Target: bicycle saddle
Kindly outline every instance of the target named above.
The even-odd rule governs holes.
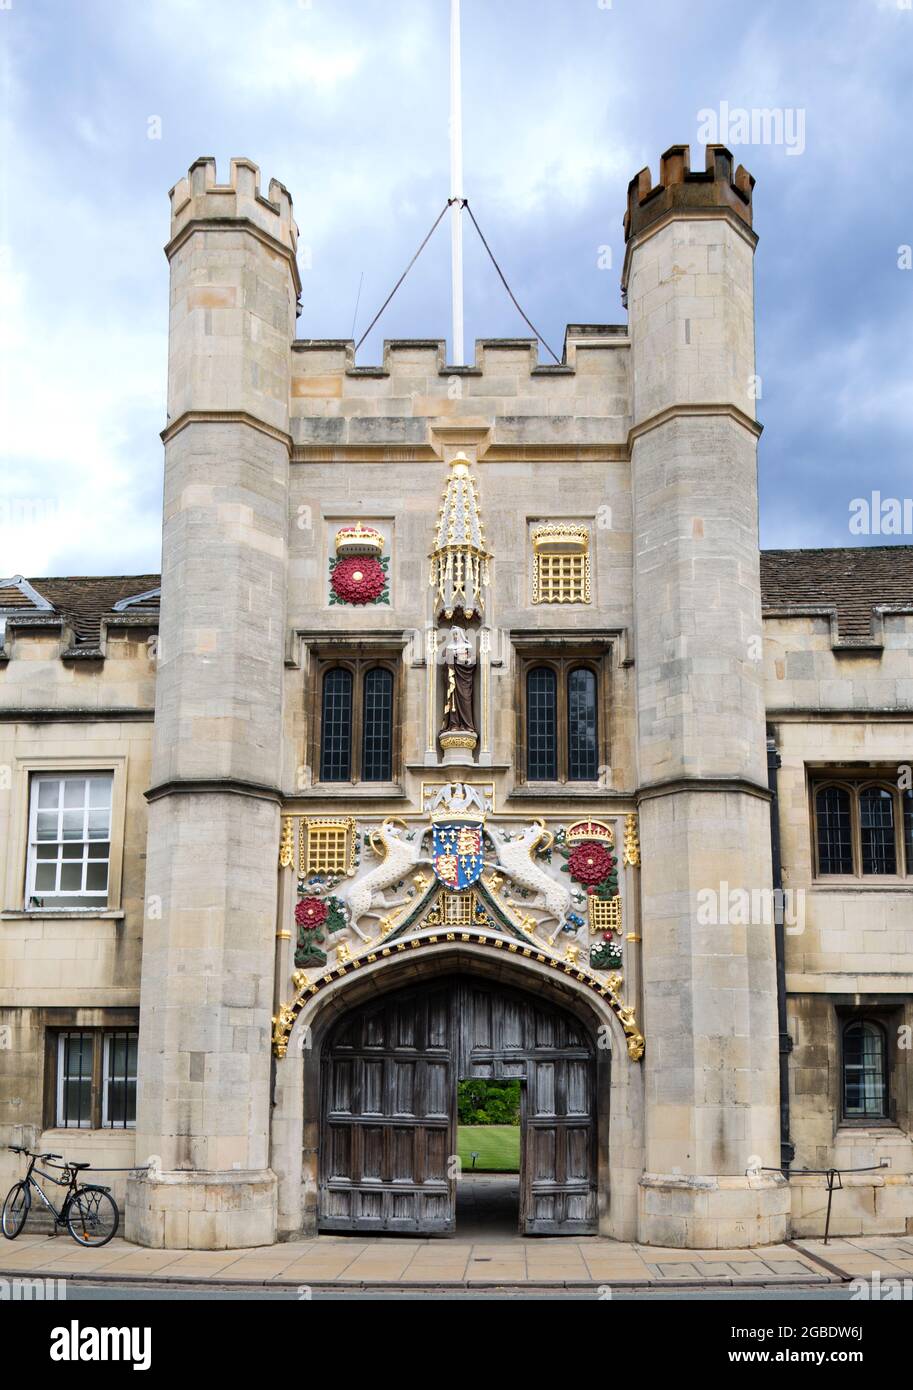
[[[76,1170],[89,1168],[91,1166],[90,1162],[85,1161],[81,1162],[70,1161],[68,1165],[72,1169]]]

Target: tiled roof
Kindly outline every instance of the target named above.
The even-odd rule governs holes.
[[[14,584],[0,584],[0,610],[5,612],[14,609],[34,609],[36,606],[30,597]]]
[[[148,575],[110,577],[104,576],[32,578],[28,581],[38,593],[52,604],[55,611],[64,617],[75,633],[77,647],[95,647],[100,639],[100,625],[102,618],[114,616],[112,611],[114,604],[126,598],[141,594],[160,586],[160,575]],[[157,613],[159,603],[156,599],[128,612],[140,613],[148,610]]]
[[[761,551],[760,561],[762,600],[764,610],[823,608],[836,610],[840,641],[862,644],[872,636],[872,614],[876,606],[913,607],[913,545]],[[81,646],[98,643],[100,618],[111,615],[115,603],[159,587],[160,575],[149,575],[102,577],[35,578],[28,582],[70,622]],[[18,589],[0,591],[0,609],[29,608],[30,602]],[[128,612],[140,613],[149,608],[157,611],[157,599]]]
[[[839,642],[851,645],[864,645],[873,635],[873,611],[876,606],[913,607],[913,545],[761,551],[762,602],[764,610],[814,607],[831,608],[836,610]]]

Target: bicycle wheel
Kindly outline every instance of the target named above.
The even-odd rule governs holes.
[[[6,1238],[12,1240],[21,1232],[25,1223],[30,1207],[31,1198],[26,1182],[19,1182],[12,1187],[6,1197],[0,1218],[0,1228]]]
[[[76,1191],[67,1208],[67,1228],[73,1239],[83,1246],[94,1247],[102,1246],[113,1238],[118,1228],[119,1220],[118,1208],[108,1192],[98,1188],[85,1187]]]

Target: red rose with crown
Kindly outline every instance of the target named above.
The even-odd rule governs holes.
[[[326,921],[328,914],[328,907],[326,902],[318,898],[306,897],[298,901],[295,908],[295,921],[300,926],[315,928],[320,926]]]
[[[606,847],[594,841],[586,841],[574,847],[568,859],[569,872],[575,880],[588,886],[588,891],[605,880],[615,867],[614,857]]]
[[[331,578],[331,586],[338,599],[343,602],[359,605],[371,602],[379,597],[383,593],[387,580],[385,571],[379,560],[371,556],[356,556],[339,559],[334,567]]]

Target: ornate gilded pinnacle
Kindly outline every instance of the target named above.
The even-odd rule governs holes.
[[[474,480],[470,473],[470,461],[461,452],[451,462],[437,523],[434,546],[431,553],[430,582],[435,591],[435,607],[448,621],[459,609],[466,619],[482,614],[484,607],[484,591],[489,581],[489,558]]]
[[[292,867],[294,862],[294,831],[292,817],[284,817],[282,823],[279,859],[280,867],[285,868]]]
[[[626,816],[624,838],[624,852],[623,861],[625,866],[632,866],[636,867],[640,865],[640,849],[638,831],[637,813],[630,813]]]

